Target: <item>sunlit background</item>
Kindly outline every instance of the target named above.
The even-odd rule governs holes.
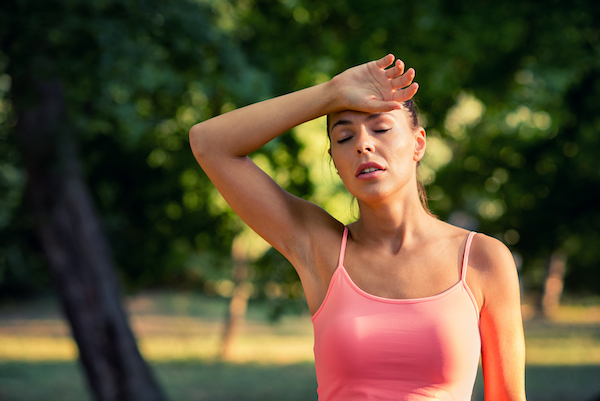
[[[508,0],[484,2],[426,0],[417,2],[346,0],[181,0],[163,1],[73,0],[7,1],[0,4],[0,400],[91,400],[98,392],[78,350],[91,346],[72,334],[81,322],[105,331],[122,306],[106,301],[121,298],[143,359],[151,366],[165,400],[316,400],[311,325],[298,277],[288,263],[236,217],[194,161],[186,138],[192,124],[244,105],[328,80],[343,69],[393,52],[416,70],[420,88],[417,98],[428,137],[427,152],[420,169],[433,213],[449,222],[499,238],[511,248],[519,269],[526,331],[528,400],[590,400],[600,397],[600,155],[600,7],[596,1],[542,2]],[[300,126],[250,156],[286,190],[320,205],[345,224],[357,218],[357,208],[338,178],[329,157],[325,121],[323,117]],[[482,383],[478,380],[473,400],[482,400]],[[108,354],[112,343],[104,338],[101,346]]]

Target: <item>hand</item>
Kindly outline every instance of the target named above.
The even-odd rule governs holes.
[[[334,87],[335,97],[339,102],[336,106],[337,110],[353,110],[372,113],[377,112],[383,112],[402,108],[401,102],[411,99],[418,90],[418,84],[414,82],[415,70],[411,68],[404,72],[404,63],[400,60],[394,61],[395,57],[392,53],[380,59],[348,69],[335,77],[330,82]],[[391,68],[385,69],[393,64]]]

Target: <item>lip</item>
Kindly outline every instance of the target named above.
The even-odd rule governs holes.
[[[358,167],[355,173],[355,176],[360,179],[365,179],[374,177],[379,175],[385,171],[385,170],[382,166],[377,163],[373,162],[369,162],[365,163],[361,163]],[[363,174],[360,173],[367,168],[375,168],[379,170],[377,170],[369,173]]]

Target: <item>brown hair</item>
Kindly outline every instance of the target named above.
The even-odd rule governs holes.
[[[406,109],[409,116],[409,121],[412,129],[415,131],[422,126],[420,119],[420,114],[417,105],[412,98],[402,103]],[[428,203],[428,199],[425,187],[423,183],[418,176],[418,169],[421,161],[417,161],[417,188],[420,201],[422,206],[427,213],[433,216],[435,215],[430,211]]]
[[[414,132],[422,126],[420,120],[420,114],[417,106],[414,100],[412,98],[402,103],[409,117],[409,123]],[[428,205],[428,199],[425,187],[423,183],[418,176],[418,168],[420,164],[420,160],[417,164],[417,187],[419,199],[421,204],[424,209],[429,215],[434,216],[431,212]],[[329,127],[330,125],[330,115],[327,115],[327,127],[328,137],[330,137]]]

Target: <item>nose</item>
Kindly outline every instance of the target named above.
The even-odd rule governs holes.
[[[356,142],[356,146],[357,154],[370,153],[374,152],[374,147],[371,136],[365,131],[364,127],[359,134]]]

